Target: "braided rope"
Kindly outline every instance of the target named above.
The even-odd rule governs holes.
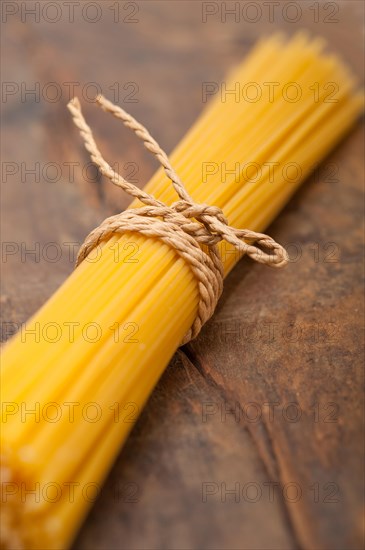
[[[258,262],[276,267],[283,267],[288,261],[285,249],[267,235],[244,229],[237,229],[230,226],[221,209],[215,206],[195,203],[171,165],[166,154],[149,133],[147,129],[121,108],[113,104],[101,95],[95,100],[101,108],[119,119],[143,141],[144,145],[159,161],[177,193],[180,200],[169,206],[129,182],[116,172],[112,168],[104,159],[97,146],[90,128],[84,119],[78,99],[74,98],[68,105],[75,124],[78,128],[91,158],[102,174],[130,195],[140,200],[146,206],[136,209],[130,209],[104,220],[101,225],[90,233],[81,247],[77,259],[78,266],[100,242],[107,240],[116,233],[137,232],[148,237],[157,237],[174,249],[189,265],[197,280],[200,297],[196,319],[182,343],[186,343],[197,336],[204,324],[213,314],[223,288],[223,267],[217,246],[220,241],[225,240],[230,243],[238,250]],[[269,250],[271,254],[252,244],[247,244],[246,240],[257,243]],[[201,245],[207,245],[207,252],[203,251]]]

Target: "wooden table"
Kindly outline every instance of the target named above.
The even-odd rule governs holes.
[[[175,356],[141,416],[74,545],[74,550],[129,549],[232,549],[259,550],[288,549],[358,550],[362,544],[362,355],[361,350],[363,305],[361,289],[362,267],[362,131],[360,124],[309,179],[268,231],[277,241],[288,245],[292,261],[287,269],[279,273],[243,259],[228,279],[217,312],[197,340]],[[269,6],[258,2],[226,2],[237,11],[224,19],[224,5],[219,2],[164,1],[101,2],[76,5],[73,16],[63,1],[59,3],[61,15],[50,5],[36,18],[18,7],[17,16],[7,12],[4,27],[3,79],[7,85],[2,107],[7,140],[3,142],[3,260],[2,319],[3,341],[45,301],[74,268],[68,253],[106,215],[126,206],[128,199],[106,182],[93,175],[65,107],[72,88],[86,103],[98,87],[140,119],[168,151],[178,142],[202,109],[202,82],[219,82],[234,63],[240,61],[258,37],[282,29],[290,35],[301,27],[328,39],[331,48],[342,55],[362,80],[362,41],[364,9],[361,1],[287,3]],[[86,110],[103,148],[125,174],[134,174],[141,187],[157,167],[129,132],[88,104]],[[56,250],[61,249],[61,256],[54,261]]]

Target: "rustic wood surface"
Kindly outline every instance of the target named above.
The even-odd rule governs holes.
[[[243,259],[228,278],[219,308],[198,339],[176,355],[157,387],[117,461],[100,496],[74,544],[74,550],[131,549],[262,549],[359,550],[363,544],[362,331],[362,260],[363,136],[360,123],[300,190],[270,229],[271,236],[288,246],[293,262],[279,273]],[[168,151],[174,147],[202,109],[201,87],[203,81],[219,81],[230,67],[240,60],[258,37],[281,28],[290,34],[302,27],[327,38],[332,49],[343,55],[362,81],[364,6],[360,1],[322,3],[300,2],[301,18],[295,23],[285,20],[295,15],[283,11],[287,2],[279,3],[272,23],[265,7],[255,24],[245,2],[239,2],[240,13],[222,22],[222,3],[210,2],[216,13],[202,20],[203,2],[153,1],[120,2],[119,22],[113,22],[117,2],[97,2],[103,17],[93,24],[77,9],[72,23],[63,5],[61,19],[54,24],[42,17],[21,22],[21,11],[3,24],[3,81],[16,85],[3,101],[3,123],[7,138],[2,144],[2,158],[15,173],[2,176],[3,242],[14,243],[14,254],[3,259],[2,312],[3,341],[11,334],[11,325],[24,322],[70,274],[73,265],[66,253],[53,264],[42,253],[47,243],[80,243],[85,234],[107,215],[128,204],[126,198],[105,181],[89,181],[79,173],[87,158],[75,136],[65,105],[69,98],[67,82],[78,82],[74,90],[92,94],[95,82],[111,97],[119,84],[119,102],[145,124]],[[128,162],[138,166],[137,181],[143,186],[157,165],[119,125],[91,108],[86,109],[111,159],[116,159],[124,171]],[[40,87],[40,98],[20,94],[23,85]],[[52,81],[60,84],[63,97],[50,102]],[[24,247],[32,249],[40,242],[40,255],[20,254]],[[22,173],[39,162],[40,177]],[[69,162],[78,162],[73,182],[69,176]],[[62,174],[56,178],[49,163],[56,163]],[[238,496],[224,491],[239,490]],[[55,17],[50,7],[48,19]]]

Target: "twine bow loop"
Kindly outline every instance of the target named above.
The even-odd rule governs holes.
[[[254,232],[244,229],[238,229],[229,225],[227,219],[219,207],[202,204],[192,203],[188,201],[181,200],[172,204],[171,208],[182,214],[187,218],[193,218],[199,222],[205,227],[206,231],[201,230],[196,233],[196,237],[199,242],[211,246],[219,243],[220,241],[225,240],[231,244],[239,251],[248,255],[253,259],[261,263],[269,264],[278,267],[284,266],[287,262],[287,255],[283,247],[271,238],[264,234]],[[248,244],[246,241],[258,242],[262,248]],[[271,254],[264,251],[263,248],[270,250]]]
[[[111,168],[102,156],[96,144],[91,131],[82,114],[79,101],[75,97],[68,105],[75,124],[79,129],[87,150],[100,172],[131,196],[140,200],[145,206],[135,209],[130,209],[107,219],[89,234],[79,251],[77,265],[83,261],[93,248],[116,233],[137,232],[149,237],[156,237],[175,249],[182,258],[187,261],[197,279],[200,296],[197,315],[193,325],[183,341],[185,343],[196,337],[204,323],[212,316],[223,288],[223,266],[216,244],[224,240],[231,244],[242,254],[247,254],[255,261],[276,267],[283,267],[289,261],[284,248],[267,235],[244,229],[238,229],[231,226],[219,207],[202,203],[196,203],[188,192],[170,163],[166,154],[146,129],[129,114],[100,95],[95,101],[100,107],[122,121],[124,125],[133,130],[143,142],[145,147],[157,157],[180,199],[169,206],[129,182]],[[207,250],[203,250],[201,245],[206,245]]]

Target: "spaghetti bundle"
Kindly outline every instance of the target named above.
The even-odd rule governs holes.
[[[189,266],[174,249],[157,239],[129,232],[104,241],[79,266],[61,287],[4,349],[2,375],[2,420],[1,449],[3,537],[3,547],[64,549],[68,547],[136,419],[157,381],[197,315],[199,294],[197,282]],[[268,226],[305,178],[351,126],[362,109],[363,97],[354,91],[355,85],[345,66],[335,57],[324,53],[322,40],[310,40],[302,33],[286,42],[280,35],[261,41],[230,77],[227,89],[252,83],[262,94],[250,102],[234,95],[216,96],[170,157],[173,165],[194,201],[221,207],[231,226],[261,231]],[[176,200],[176,193],[161,168],[144,188],[147,192],[170,206]],[[218,245],[226,276],[242,255],[224,240]],[[295,97],[289,94],[289,84],[298,92]],[[130,208],[137,208],[142,205],[135,199]]]

